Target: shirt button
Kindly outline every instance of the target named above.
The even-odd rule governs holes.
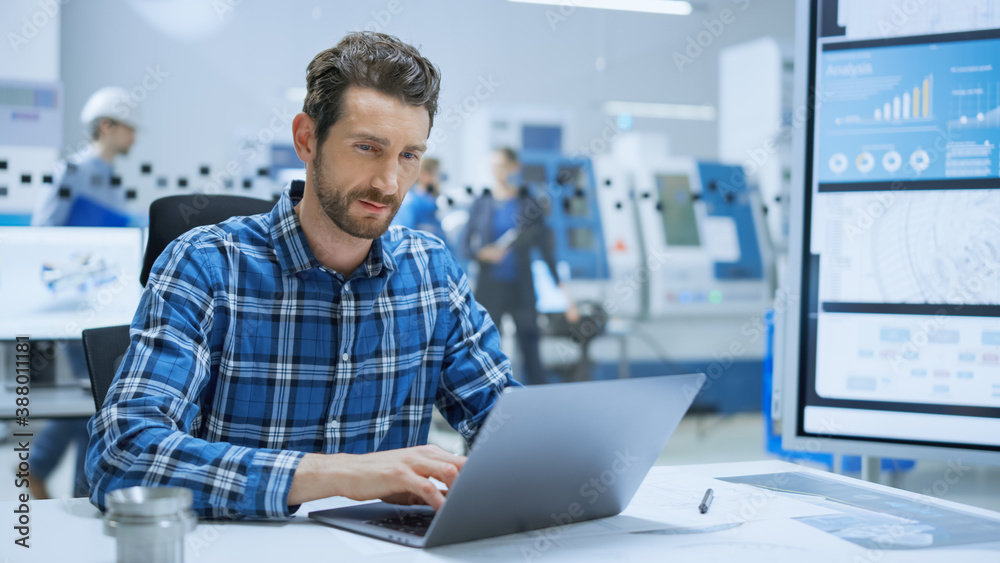
[[[349,359],[349,354],[345,352],[342,356],[342,360],[344,361],[348,361]]]

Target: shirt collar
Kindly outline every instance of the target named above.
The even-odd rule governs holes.
[[[301,224],[294,208],[304,193],[304,180],[293,180],[282,193],[277,203],[270,213],[271,225],[271,239],[282,270],[290,274],[313,268],[324,268],[310,249]],[[375,277],[395,270],[395,262],[384,241],[387,234],[374,240],[367,256],[354,275],[360,274],[369,277]]]

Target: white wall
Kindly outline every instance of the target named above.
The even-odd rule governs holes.
[[[38,0],[6,0],[0,10],[4,43],[0,50],[0,78],[40,82],[50,82],[58,80],[59,66],[60,6],[56,2],[39,4]]]
[[[60,5],[54,1],[41,3],[37,0],[5,0],[0,8],[0,27],[3,43],[0,47],[0,80],[23,86],[49,85],[59,81],[60,29]],[[58,140],[51,140],[51,146],[0,145],[0,161],[7,162],[7,170],[0,169],[0,193],[6,192],[0,199],[0,223],[4,222],[3,217],[9,215],[22,222],[28,220],[28,215],[34,206],[35,192],[42,184],[42,175],[51,171],[51,164],[56,157]],[[8,113],[0,120],[0,127],[8,127],[12,119]],[[20,179],[22,173],[31,173],[32,179],[29,184],[23,184]],[[30,127],[30,121],[23,121],[23,127]],[[20,108],[30,113],[34,108]],[[38,122],[45,128],[45,118]],[[57,96],[56,104],[61,106],[62,102]]]
[[[63,9],[61,56],[66,102],[64,145],[72,146],[84,139],[77,116],[88,94],[109,83],[138,90],[145,98],[139,105],[145,124],[132,155],[119,164],[127,185],[140,162],[153,161],[158,173],[194,175],[196,165],[206,163],[217,169],[233,158],[246,165],[237,149],[237,135],[256,133],[278,124],[277,138],[290,138],[290,125],[271,120],[275,113],[296,113],[301,107],[284,99],[286,88],[304,86],[305,67],[316,53],[335,44],[344,33],[369,26],[396,35],[416,45],[443,70],[442,112],[473,94],[481,78],[501,83],[487,101],[498,104],[561,104],[576,110],[579,122],[570,146],[584,146],[605,127],[599,104],[607,99],[715,105],[717,98],[717,54],[721,47],[764,35],[792,40],[793,0],[711,0],[692,16],[683,17],[578,9],[562,16],[559,8],[508,3],[502,0],[399,0],[395,16],[388,12],[395,2],[265,1],[243,0],[219,16],[211,10],[231,0],[182,0],[202,16],[188,18],[186,39],[169,36],[146,21],[141,13],[152,10],[163,0],[69,2]],[[716,123],[637,119],[635,129],[667,132],[675,152],[706,158],[717,158]],[[452,178],[461,178],[459,118],[442,115],[434,127],[445,127],[448,139],[437,150]],[[702,34],[703,52],[679,71],[672,54],[681,53],[707,28],[703,21],[719,18],[721,9],[731,9],[731,23],[714,26],[719,36]],[[146,78],[149,68],[165,74],[160,82]],[[606,62],[602,72],[594,62],[602,55]],[[155,89],[141,91],[144,80]]]

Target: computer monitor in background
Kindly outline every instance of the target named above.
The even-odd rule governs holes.
[[[49,227],[0,227],[0,340],[11,340],[20,335],[27,335],[34,339],[79,339],[83,329],[126,324],[130,324],[138,304],[142,288],[138,280],[142,264],[143,242],[142,229],[134,228]]]
[[[880,456],[909,457],[959,457],[965,462],[1000,463],[1000,105],[1000,14],[975,9],[976,1],[921,1],[918,14],[894,18],[893,3],[865,0],[798,2],[797,105],[805,119],[796,124],[796,150],[802,164],[792,185],[804,187],[801,197],[794,197],[790,262],[791,294],[799,297],[798,308],[787,311],[783,434],[785,448]]]

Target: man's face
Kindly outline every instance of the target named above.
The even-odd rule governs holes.
[[[440,186],[440,173],[431,173],[425,170],[421,170],[418,177],[418,183],[425,188],[432,187],[437,190]]]
[[[420,170],[420,159],[426,149],[430,123],[428,111],[423,107],[415,107],[371,89],[351,87],[344,92],[340,117],[331,128],[312,165],[312,182],[318,199],[326,214],[339,229],[355,238],[376,239],[386,232],[408,189],[415,182]]]
[[[517,171],[517,164],[510,161],[504,152],[496,151],[492,155],[492,169],[496,183],[506,183],[509,179],[511,175]]]
[[[106,120],[106,124],[102,124],[102,133],[104,141],[114,149],[115,153],[124,156],[128,154],[131,147],[135,141],[135,129],[132,127],[120,122],[110,120]]]

